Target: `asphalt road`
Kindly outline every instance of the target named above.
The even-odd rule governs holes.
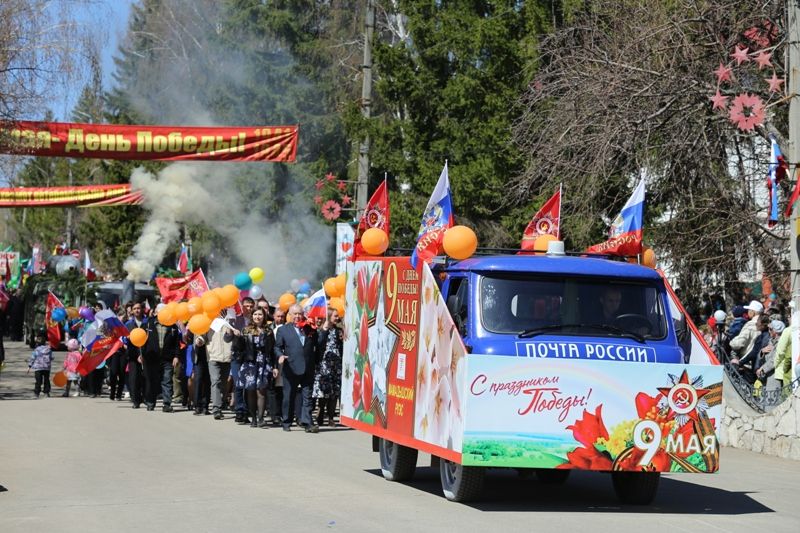
[[[493,471],[487,479],[484,501],[468,505],[449,503],[441,496],[438,472],[426,466],[430,457],[421,455],[416,478],[408,484],[389,483],[382,478],[369,436],[343,428],[324,429],[317,435],[271,429],[253,429],[180,411],[170,414],[130,409],[130,405],[99,398],[60,398],[61,389],[54,389],[52,398],[33,400],[33,375],[25,376],[27,350],[19,343],[7,343],[7,367],[0,377],[0,532],[79,531],[85,532],[170,531],[435,531],[557,531],[561,532],[686,531],[799,532],[800,523],[800,463],[724,448],[718,475],[664,476],[656,502],[650,507],[619,506],[608,475],[575,472],[565,485],[553,487],[507,472]],[[64,353],[58,353],[54,367],[60,368]]]

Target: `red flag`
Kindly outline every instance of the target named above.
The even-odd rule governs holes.
[[[202,270],[198,270],[187,276],[179,278],[155,278],[156,284],[160,292],[163,303],[175,302],[201,295],[209,289],[207,282],[203,274]]]
[[[53,293],[48,291],[45,312],[45,322],[46,326],[48,343],[52,349],[57,349],[61,341],[61,329],[58,323],[51,319],[51,315],[53,310],[59,307],[63,308],[63,305]]]
[[[547,200],[539,210],[533,217],[524,231],[521,246],[521,250],[533,250],[535,241],[537,237],[548,234],[553,235],[558,239],[560,234],[561,187],[551,198]]]
[[[113,337],[104,337],[97,340],[93,343],[91,351],[86,351],[78,365],[78,371],[81,376],[85,376],[94,370],[104,361],[109,358],[123,346],[121,339],[115,336]]]
[[[360,243],[361,237],[366,230],[375,227],[382,229],[388,236],[390,228],[390,209],[388,201],[388,190],[386,181],[385,179],[375,191],[369,201],[360,219],[356,232],[354,244],[355,251],[352,257],[360,255],[366,255]]]
[[[787,204],[785,211],[785,217],[787,218],[791,217],[792,212],[794,204],[800,196],[800,179],[797,179],[794,186],[793,190]],[[795,178],[797,178],[797,174],[795,172]]]

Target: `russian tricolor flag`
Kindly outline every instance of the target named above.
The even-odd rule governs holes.
[[[783,157],[778,144],[774,136],[770,135],[771,147],[768,181],[768,186],[770,202],[768,226],[773,227],[778,221],[779,212],[778,211],[778,183],[780,178],[779,173],[782,169]]]
[[[101,326],[106,330],[108,335],[118,337],[126,337],[129,335],[129,331],[112,310],[103,310],[95,314],[95,325],[100,327],[96,328],[99,330]]]
[[[303,308],[307,318],[327,318],[327,300],[324,288],[311,295],[307,300]]]
[[[617,217],[612,223],[609,235],[609,239],[605,242],[588,247],[587,252],[628,256],[639,255],[642,251],[643,219],[645,196],[645,182],[643,178],[637,186]]]
[[[453,214],[449,182],[447,161],[445,164],[438,181],[425,209],[419,231],[416,245],[411,256],[411,266],[416,269],[419,258],[428,263],[439,253],[444,236],[446,230],[453,226]]]

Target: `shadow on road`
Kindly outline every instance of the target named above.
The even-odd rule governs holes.
[[[487,474],[482,501],[463,504],[482,511],[493,512],[609,512],[652,514],[676,514],[737,515],[772,512],[774,511],[750,497],[747,493],[730,491],[696,484],[673,477],[662,477],[655,501],[649,506],[621,505],[614,494],[610,476],[604,473],[582,472],[574,471],[567,482],[562,485],[550,485],[541,483],[535,479],[522,479],[513,471],[492,470]],[[403,484],[443,499],[438,469],[418,467],[414,479]],[[369,469],[365,471],[382,478],[381,469]]]

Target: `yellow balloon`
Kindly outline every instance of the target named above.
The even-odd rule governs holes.
[[[254,267],[249,271],[249,275],[253,282],[257,284],[264,280],[265,274],[264,270],[259,267]]]

